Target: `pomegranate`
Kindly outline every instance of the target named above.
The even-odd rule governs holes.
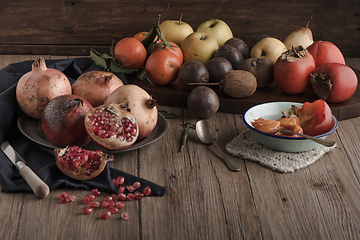
[[[138,124],[135,118],[127,104],[123,104],[107,103],[109,104],[104,104],[96,108],[94,108],[87,113],[85,117],[85,126],[88,133],[92,140],[97,144],[105,149],[110,150],[117,150],[126,148],[132,145],[137,140],[139,132]]]
[[[81,74],[77,79],[72,86],[72,94],[80,96],[88,100],[93,107],[97,107],[103,104],[108,96],[116,89],[121,86],[124,85],[121,79],[114,74],[110,72],[102,71],[92,71]]]
[[[41,119],[43,111],[46,105],[54,98],[61,95],[68,94],[72,94],[71,84],[68,78],[60,71],[56,69],[47,68],[46,63],[44,59],[40,57],[33,62],[32,67],[32,71],[25,73],[19,80],[16,87],[16,98],[20,108],[25,114],[36,119]]]
[[[157,123],[158,115],[158,111],[156,105],[156,101],[143,89],[137,85],[129,84],[130,85],[125,85],[118,88],[106,99],[105,103],[120,103],[127,102],[134,116],[138,123],[139,129],[139,133],[138,140],[141,140],[147,137],[155,127]]]
[[[100,174],[104,169],[108,161],[113,161],[115,156],[108,154],[104,153],[100,151],[95,151],[87,150],[78,146],[71,146],[61,149],[54,149],[56,163],[58,167],[63,173],[72,178],[79,180],[88,180],[94,178]]]
[[[85,116],[86,114],[92,107],[90,103],[84,99],[78,96],[72,95],[63,95],[55,98],[48,103],[44,110],[43,115],[41,121],[42,128],[48,140],[57,146],[61,147],[65,147],[70,145],[74,145],[83,146],[89,143],[91,139],[87,133],[84,122]]]

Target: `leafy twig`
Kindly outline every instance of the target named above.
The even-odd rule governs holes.
[[[177,115],[173,113],[170,113],[164,110],[158,110],[158,112],[162,114],[165,118],[170,119],[180,119],[180,116]]]
[[[182,125],[184,128],[184,132],[182,138],[182,144],[180,148],[180,153],[186,145],[187,143],[188,136],[191,131],[192,128],[195,128],[195,124],[187,123],[186,123]]]

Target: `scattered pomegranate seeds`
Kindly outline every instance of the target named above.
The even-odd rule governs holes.
[[[135,194],[131,193],[128,193],[127,198],[127,199],[131,201],[135,199]]]
[[[148,196],[151,195],[151,188],[148,186],[144,188],[142,192],[140,191],[134,191],[142,186],[138,180],[131,185],[124,185],[124,179],[123,175],[118,177],[113,179],[112,181],[116,187],[119,187],[119,194],[115,194],[107,195],[101,203],[95,199],[100,196],[100,191],[97,189],[92,189],[91,192],[84,197],[83,202],[87,205],[82,209],[83,215],[88,215],[92,213],[95,208],[105,208],[106,210],[100,214],[100,219],[106,219],[110,218],[111,214],[118,213],[120,208],[121,210],[124,206],[124,200],[128,200],[131,201],[135,199],[140,199],[144,196]],[[76,200],[76,196],[73,194],[68,195],[68,192],[62,192],[59,197],[61,203],[65,203]],[[130,218],[128,212],[124,212],[120,215],[122,219],[127,220]],[[128,193],[124,192],[128,189]]]
[[[88,196],[85,196],[83,200],[83,201],[85,204],[89,204],[91,200]]]
[[[69,196],[69,200],[73,202],[76,200],[76,196],[74,194],[70,194]]]
[[[107,209],[113,214],[118,213],[119,209],[117,207],[113,206],[112,206]]]
[[[92,213],[93,209],[94,208],[86,207],[82,209],[82,211],[84,215],[88,215],[88,214]]]
[[[152,191],[151,190],[149,186],[145,187],[145,189],[143,190],[143,194],[147,196],[151,194]]]
[[[99,197],[100,195],[100,191],[97,189],[93,189],[91,190],[92,192],[95,196],[95,197]]]
[[[132,185],[134,189],[136,189],[140,187],[141,186],[140,182],[137,181]]]
[[[117,180],[119,184],[119,185],[123,184],[125,179],[123,176],[119,176],[118,178],[117,176]]]
[[[134,187],[131,185],[127,185],[126,188],[127,188],[129,192],[133,192],[134,191]]]
[[[105,211],[101,213],[100,216],[101,219],[106,219],[110,218],[111,214],[111,212],[109,211]]]
[[[124,220],[128,220],[129,218],[129,214],[127,212],[123,212],[121,215],[121,216]]]
[[[126,194],[122,193],[119,193],[118,196],[119,199],[122,200],[127,200],[127,198]]]
[[[123,185],[122,184],[119,188],[119,193],[124,193],[125,191],[125,186]]]
[[[118,209],[122,209],[124,207],[124,203],[120,201],[118,203],[117,201],[115,205]]]

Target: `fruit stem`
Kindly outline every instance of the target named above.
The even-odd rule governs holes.
[[[153,99],[151,95],[150,98],[148,100],[147,99],[145,104],[146,106],[146,107],[151,109],[155,107],[157,104],[157,100]]]
[[[305,28],[308,28],[310,22],[313,17],[311,16],[307,22],[305,26]]]
[[[215,86],[220,85],[220,82],[215,82],[217,83],[188,83],[188,85],[192,85],[205,86]]]
[[[180,25],[182,20],[183,14],[181,14],[178,24],[179,25]]]

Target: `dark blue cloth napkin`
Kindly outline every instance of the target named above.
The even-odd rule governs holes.
[[[125,185],[133,184],[136,180],[140,182],[142,187],[137,190],[141,191],[147,186],[151,187],[152,192],[150,196],[160,196],[164,195],[166,191],[165,187],[158,185],[154,183],[138,177],[110,167],[110,161],[107,165],[105,169],[100,175],[93,179],[86,181],[81,181],[70,178],[61,172],[57,167],[55,162],[54,149],[43,146],[33,142],[22,134],[17,125],[17,120],[21,112],[16,100],[16,85],[21,76],[31,70],[33,61],[25,61],[17,63],[11,64],[0,70],[0,143],[8,141],[14,148],[24,159],[29,167],[49,186],[50,190],[55,189],[60,186],[64,186],[76,188],[81,188],[89,190],[95,188],[108,193],[117,193],[119,189],[112,184],[112,179],[121,176],[125,177]],[[15,167],[5,154],[0,149],[0,183],[2,192],[30,192],[32,191]],[[89,58],[74,58],[76,59],[54,60],[46,60],[47,67],[57,69],[63,72],[69,79],[72,84],[82,73],[94,70],[102,70]],[[124,84],[128,84],[123,74],[117,74],[124,82]]]

